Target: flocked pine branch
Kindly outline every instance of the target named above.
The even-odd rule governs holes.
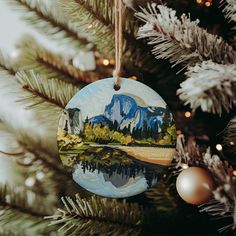
[[[236,102],[236,68],[235,64],[229,65],[218,64],[211,61],[205,61],[200,64],[196,64],[194,67],[189,67],[187,73],[186,71],[187,80],[186,80],[180,84],[180,88],[177,93],[178,93],[181,100],[185,102],[186,105],[189,104],[191,108],[195,110],[200,107],[204,111],[214,113],[222,114],[223,110],[229,112],[232,107]]]
[[[137,35],[138,38],[147,38],[149,44],[153,46],[153,53],[157,59],[169,59],[174,65],[181,63],[188,65],[192,65],[197,62],[207,60],[211,60],[220,64],[228,64],[236,62],[236,55],[231,46],[226,43],[221,37],[208,33],[206,30],[199,27],[199,20],[191,21],[187,15],[183,14],[180,19],[176,15],[176,11],[164,6],[153,3],[148,5],[147,9],[142,8],[142,11],[136,14],[138,18],[144,21],[145,25],[140,28]]]
[[[20,51],[20,54],[18,58],[15,63],[18,69],[29,70],[33,70],[41,75],[42,74],[48,78],[54,78],[62,80],[70,83],[75,84],[79,87],[83,87],[83,82],[88,83],[93,82],[103,77],[107,77],[111,75],[112,71],[107,67],[106,67],[99,62],[99,59],[96,60],[96,71],[82,71],[72,65],[72,63],[61,56],[51,52],[47,49],[37,43],[32,37],[28,36],[24,36],[18,44],[18,47]]]
[[[47,225],[43,219],[43,215],[48,212],[49,213],[54,211],[53,207],[50,208],[44,204],[45,202],[45,198],[40,197],[32,192],[20,186],[9,187],[8,184],[4,186],[0,186],[0,212],[1,210],[0,219],[0,233],[6,235],[44,235],[48,233],[53,231],[53,227],[47,227]]]
[[[95,234],[104,235],[137,235],[141,232],[139,226],[143,220],[143,210],[138,204],[132,203],[127,203],[125,200],[121,201],[93,196],[88,199],[84,199],[77,195],[75,200],[69,197],[65,197],[61,199],[64,205],[64,209],[58,209],[58,213],[52,216],[46,217],[46,218],[51,220],[51,225],[56,225],[60,226],[59,231],[67,235],[97,235]]]
[[[199,166],[208,170],[213,178],[215,184],[215,188],[212,192],[213,194],[213,198],[203,205],[199,206],[201,212],[205,212],[214,217],[220,219],[231,219],[232,223],[218,230],[221,232],[227,230],[236,230],[236,201],[235,203],[236,195],[236,178],[232,175],[233,170],[228,163],[228,162],[220,160],[219,156],[215,155],[211,155],[210,150],[211,149],[207,149],[205,153],[200,153],[198,147],[194,141],[192,140],[186,143],[183,135],[179,135],[177,139],[177,153],[175,157],[177,162],[176,169],[181,170],[184,165],[191,166]]]
[[[78,48],[84,47],[87,45],[87,41],[84,37],[80,37],[73,29],[73,27],[70,23],[66,24],[64,21],[65,18],[61,11],[57,7],[56,9],[55,1],[51,2],[51,6],[49,1],[36,0],[8,0],[7,2],[16,9],[22,11],[22,18],[27,22],[28,22],[36,28],[48,36],[50,35],[51,37],[59,42],[58,39],[62,43],[66,45],[72,45]]]
[[[223,11],[225,12],[227,18],[231,21],[232,21],[236,22],[236,0],[226,0],[226,3]]]
[[[216,187],[213,192],[214,199],[205,204],[199,207],[201,212],[206,212],[211,215],[223,219],[227,218],[231,220],[232,223],[221,228],[218,230],[221,232],[232,230],[236,230],[236,178],[232,175],[233,169],[227,162],[222,162],[217,155],[211,155],[209,151],[203,156],[204,163],[205,165],[211,173],[216,183]]]

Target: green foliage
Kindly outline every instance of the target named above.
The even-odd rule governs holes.
[[[143,220],[143,208],[137,204],[133,203],[128,203],[124,200],[120,201],[113,199],[102,198],[97,196],[93,196],[87,199],[84,199],[77,195],[75,200],[69,197],[61,198],[64,205],[64,209],[59,209],[57,214],[46,218],[51,220],[51,225],[59,225],[60,227],[59,232],[63,233],[63,235],[132,235],[139,235],[140,231],[139,227]]]
[[[114,57],[114,33],[113,4],[113,0],[105,1],[93,0],[95,1],[71,0],[66,1],[61,0],[57,0],[59,6],[64,13],[66,18],[70,19],[71,23],[75,28],[77,32],[85,32],[89,39],[96,47],[96,49],[104,55],[111,58]],[[144,71],[149,72],[153,72],[157,70],[157,65],[153,62],[155,61],[149,50],[145,49],[141,41],[137,41],[135,37],[136,32],[138,24],[137,19],[134,18],[133,12],[127,9],[125,14],[124,31],[124,41],[123,54],[124,66],[128,69],[132,68],[134,71],[138,69]]]
[[[72,85],[56,79],[48,79],[43,76],[36,74],[32,70],[28,72],[22,71],[21,71],[16,74],[16,77],[18,80],[22,85],[24,89],[31,92],[31,94],[28,98],[31,100],[35,100],[35,104],[39,105],[39,100],[41,97],[42,104],[45,100],[62,108],[64,108],[70,100],[78,91],[78,87]]]
[[[177,208],[178,208],[177,204],[176,199],[171,192],[171,188],[170,183],[172,182],[162,179],[156,185],[145,192],[145,194],[147,197],[147,198],[151,200],[151,203],[158,213],[158,214],[167,215],[172,215],[172,216],[177,213]]]
[[[120,143],[125,145],[129,145],[133,140],[132,136],[128,134],[129,135],[126,135],[120,132],[111,130],[108,126],[103,126],[99,124],[95,125],[85,124],[85,125],[82,135],[86,141],[92,142],[113,143]]]
[[[70,134],[59,128],[58,127],[57,136],[58,145],[60,148],[60,150],[76,149],[82,146],[83,144],[82,140],[78,135]]]
[[[4,186],[0,186],[0,235],[22,235],[26,236],[37,235],[45,235],[45,234],[53,231],[53,227],[47,227],[46,221],[43,221],[43,217],[45,214],[49,214],[53,212],[53,208],[48,208],[44,203],[45,199],[28,190],[23,187],[18,186],[10,187],[6,185]]]
[[[110,76],[111,72],[110,68],[100,64],[99,60],[96,58],[96,71],[82,71],[74,66],[71,60],[64,58],[61,54],[57,54],[47,49],[38,43],[35,39],[28,35],[25,35],[18,43],[18,47],[20,51],[20,56],[16,60],[15,64],[18,70],[34,70],[34,72],[44,76],[45,78],[52,79],[56,79],[64,81],[76,85],[79,89],[86,83],[94,82],[102,77],[106,77]]]
[[[0,205],[0,234],[6,236],[34,236],[32,235],[43,236],[48,235],[51,233],[56,232],[56,227],[51,226],[49,227],[47,222],[43,221],[43,216],[40,217],[25,213],[14,208],[6,207],[1,207]]]
[[[157,139],[151,138],[153,137],[147,138],[136,138],[132,137],[132,134],[125,134],[120,131],[112,130],[107,126],[103,126],[99,124],[95,125],[85,124],[85,126],[84,131],[80,134],[84,141],[92,142],[105,143],[119,143],[123,145],[137,144],[140,145],[150,145],[154,144],[165,145],[170,145],[175,144],[176,138],[176,130],[175,125],[170,126],[162,127],[163,131],[158,137]]]

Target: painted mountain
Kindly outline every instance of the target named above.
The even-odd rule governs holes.
[[[138,105],[137,101],[132,97],[127,95],[121,94],[117,94],[112,97],[111,103],[106,106],[103,114],[91,118],[87,121],[92,125],[101,124],[105,126],[109,126],[110,128],[118,130],[122,132],[134,134],[144,135],[146,133],[161,133],[162,129],[164,123],[166,127],[170,126],[173,121],[172,116],[168,108],[156,107],[148,107],[144,105],[146,104]]]

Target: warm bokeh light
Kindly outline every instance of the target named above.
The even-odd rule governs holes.
[[[236,175],[236,171],[235,169],[232,173],[235,177]]]
[[[191,116],[191,112],[187,111],[186,113],[185,111],[185,116],[186,118],[190,118]]]
[[[217,144],[216,147],[216,148],[218,151],[222,151],[223,148],[221,144]]]
[[[109,64],[109,60],[107,59],[103,59],[103,64],[106,66],[110,65]]]
[[[189,167],[187,164],[183,163],[182,165],[182,169],[188,169]]]
[[[115,63],[115,60],[114,59],[110,59],[109,63],[112,65],[116,64]]]
[[[205,6],[208,7],[209,7],[213,4],[211,2],[207,1],[206,3],[205,1]]]

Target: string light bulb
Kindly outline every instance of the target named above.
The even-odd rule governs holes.
[[[208,1],[206,3],[205,1],[205,6],[208,7],[210,7],[212,4],[212,2]]]
[[[186,113],[185,111],[185,116],[186,118],[190,118],[192,114],[190,113],[192,112],[187,111]]]
[[[212,4],[212,0],[196,0],[196,3],[200,5],[205,5],[203,6],[210,7]]]
[[[221,144],[217,144],[216,147],[216,148],[218,151],[222,151],[223,148]]]
[[[108,59],[103,59],[103,65],[108,66],[110,62],[109,61]]]

